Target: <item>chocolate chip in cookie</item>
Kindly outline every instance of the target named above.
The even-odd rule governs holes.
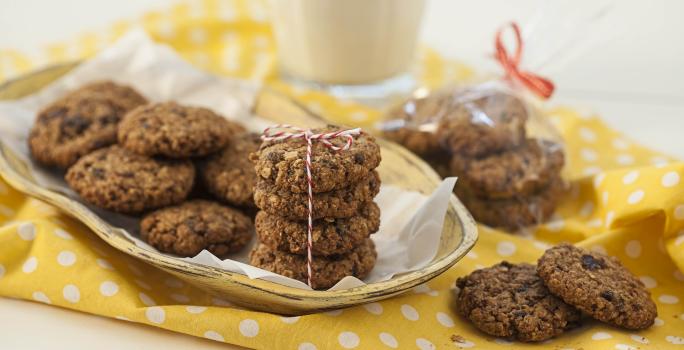
[[[163,156],[171,158],[183,158],[205,156],[220,150],[226,146],[236,131],[242,129],[234,123],[206,108],[185,106],[172,102],[146,105],[135,109],[128,113],[120,123],[118,133],[118,141],[124,147],[141,155],[154,156]]]
[[[211,201],[201,200],[192,200],[178,205],[157,210],[145,216],[140,224],[140,232],[142,239],[162,252],[175,254],[186,257],[193,257],[205,249],[219,257],[224,257],[228,254],[236,252],[245,247],[252,237],[254,228],[251,219],[238,210]]]
[[[557,336],[579,324],[582,315],[579,311],[551,293],[537,274],[535,266],[530,264],[512,264],[505,261],[491,267],[474,271],[469,275],[456,280],[456,311],[469,320],[478,328],[488,334],[499,337],[512,338],[522,341],[542,341]]]
[[[126,214],[135,214],[145,211],[179,203],[185,199],[193,186],[195,171],[193,164],[189,161],[164,160],[146,157],[129,151],[117,145],[97,150],[81,158],[68,170],[65,178],[70,187],[80,195],[86,201],[98,207]]]
[[[597,252],[593,252],[568,244],[561,244],[546,251],[538,262],[538,274],[551,291],[569,304],[573,305],[598,320],[620,327],[637,330],[648,328],[653,324],[657,314],[656,306],[651,298],[650,294],[641,281],[622,265],[618,259]]]

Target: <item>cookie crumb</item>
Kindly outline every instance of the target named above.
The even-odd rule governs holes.
[[[451,340],[451,341],[459,343],[465,343],[466,341],[466,340],[463,336],[455,334],[452,334],[450,338]]]

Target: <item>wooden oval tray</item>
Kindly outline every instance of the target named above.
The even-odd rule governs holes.
[[[117,249],[235,303],[253,309],[286,314],[300,314],[316,312],[371,302],[391,297],[436,277],[458,261],[472,248],[477,239],[477,229],[474,221],[466,209],[456,197],[452,196],[445,219],[438,252],[432,261],[424,268],[395,276],[389,280],[370,284],[360,287],[335,291],[312,291],[289,287],[263,280],[251,279],[243,275],[211,267],[186,262],[174,257],[141,249],[124,236],[121,229],[110,225],[82,204],[62,194],[43,187],[37,183],[31,175],[27,164],[0,140],[0,175],[12,186],[24,193],[54,205],[85,224],[105,242]],[[384,183],[427,194],[431,193],[440,182],[440,178],[427,164],[399,145],[379,138],[383,160],[378,170]],[[323,119],[304,108],[290,98],[268,89],[262,89],[253,108],[255,114],[279,123],[288,123],[310,127],[324,123]],[[78,65],[75,63],[52,67],[29,74],[0,86],[0,100],[18,98],[34,93]]]

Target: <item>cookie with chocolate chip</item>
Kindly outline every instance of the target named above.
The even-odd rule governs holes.
[[[315,220],[313,224],[312,241],[312,253],[317,256],[326,256],[344,254],[352,250],[380,228],[380,209],[376,203],[370,202],[356,215],[349,218],[329,218]],[[307,236],[308,226],[306,221],[293,221],[261,211],[256,214],[255,224],[257,236],[260,242],[268,246],[272,249],[302,255],[307,253]]]
[[[312,289],[326,289],[332,287],[343,278],[347,276],[352,276],[362,279],[368,276],[374,265],[377,258],[374,242],[370,239],[366,239],[347,254],[327,257],[314,257],[312,267]],[[258,244],[250,254],[250,264],[257,267],[291,278],[307,283],[307,255],[298,255],[274,250],[264,244]]]
[[[138,154],[149,156],[163,156],[171,158],[183,158],[205,156],[220,150],[227,145],[231,138],[239,128],[234,123],[206,108],[186,106],[171,102],[165,102],[146,105],[135,109],[126,115],[119,125],[118,140],[122,146]]]
[[[568,244],[561,244],[546,251],[538,261],[538,274],[551,291],[569,304],[574,306],[598,320],[620,327],[636,330],[648,328],[653,324],[657,314],[656,306],[644,284],[622,265],[618,259],[597,252],[593,252]]]
[[[380,150],[373,136],[363,133],[354,137],[353,145],[348,149],[341,151],[332,150],[321,141],[314,140],[312,150],[313,155],[311,171],[312,175],[313,191],[317,193],[331,191],[347,187],[351,184],[358,182],[379,165],[381,159]],[[302,138],[293,138],[279,141],[268,141],[263,143],[258,151],[252,154],[251,158],[255,165],[257,175],[264,182],[280,189],[295,193],[306,193],[308,189],[306,166],[306,158],[307,142]],[[341,130],[335,126],[329,126],[324,128],[314,129],[312,133],[326,133]],[[346,138],[339,137],[328,141],[338,146],[344,145]]]
[[[456,279],[456,311],[485,333],[498,337],[513,338],[525,342],[542,341],[557,336],[579,324],[582,315],[579,311],[551,293],[537,274],[535,266],[530,264],[512,264],[505,261],[491,267],[474,271],[470,275]]]
[[[145,216],[140,224],[140,232],[142,239],[160,251],[186,257],[193,257],[205,249],[219,257],[224,257],[228,254],[236,252],[245,247],[253,235],[253,225],[251,219],[238,210],[215,202],[203,200],[192,200],[178,205],[157,210]]]
[[[192,162],[185,160],[180,161],[151,158],[137,154],[117,145],[97,150],[79,159],[67,172],[65,178],[69,186],[86,201],[98,207],[126,214],[136,214],[145,211],[179,203],[187,197],[193,186],[195,171]]]
[[[72,92],[50,104],[40,111],[29,134],[28,143],[32,158],[42,165],[64,169],[72,165],[81,157],[96,149],[116,143],[117,128],[120,121],[129,110],[146,103],[146,99],[130,88],[107,82],[96,85],[88,86]]]
[[[378,194],[380,189],[380,180],[378,172],[374,170],[366,173],[365,177],[347,187],[327,192],[315,193],[313,197],[313,219],[330,218],[346,218],[354,216]],[[255,203],[258,208],[272,215],[280,216],[289,220],[307,220],[309,215],[308,198],[308,193],[294,193],[279,187],[261,178],[257,183],[254,194]]]
[[[257,179],[254,166],[249,159],[249,154],[257,150],[262,142],[258,134],[251,133],[243,133],[233,137],[227,146],[222,150],[199,163],[199,174],[205,186],[212,195],[221,200],[233,205],[254,208],[253,194]]]

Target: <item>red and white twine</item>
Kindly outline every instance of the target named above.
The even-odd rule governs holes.
[[[305,164],[307,179],[308,201],[307,245],[307,282],[309,286],[313,288],[312,281],[312,277],[313,271],[312,266],[313,256],[312,258],[313,206],[313,179],[312,175],[313,141],[318,141],[334,151],[340,151],[347,150],[352,146],[355,136],[363,133],[360,128],[323,133],[316,134],[310,129],[301,128],[286,124],[278,124],[265,129],[261,137],[262,141],[284,141],[284,140],[301,138],[305,140],[307,145]],[[346,141],[343,146],[338,146],[329,141],[338,138],[342,138]]]
[[[520,28],[517,23],[512,22],[505,26],[499,29],[495,38],[495,59],[500,63],[504,70],[506,75],[506,79],[513,81],[517,81],[525,87],[540,97],[546,99],[550,98],[554,91],[555,87],[554,83],[550,80],[534,73],[522,70],[519,66],[521,62],[524,44]],[[516,46],[513,55],[510,55],[503,43],[503,34],[504,30],[509,28],[513,30]]]

